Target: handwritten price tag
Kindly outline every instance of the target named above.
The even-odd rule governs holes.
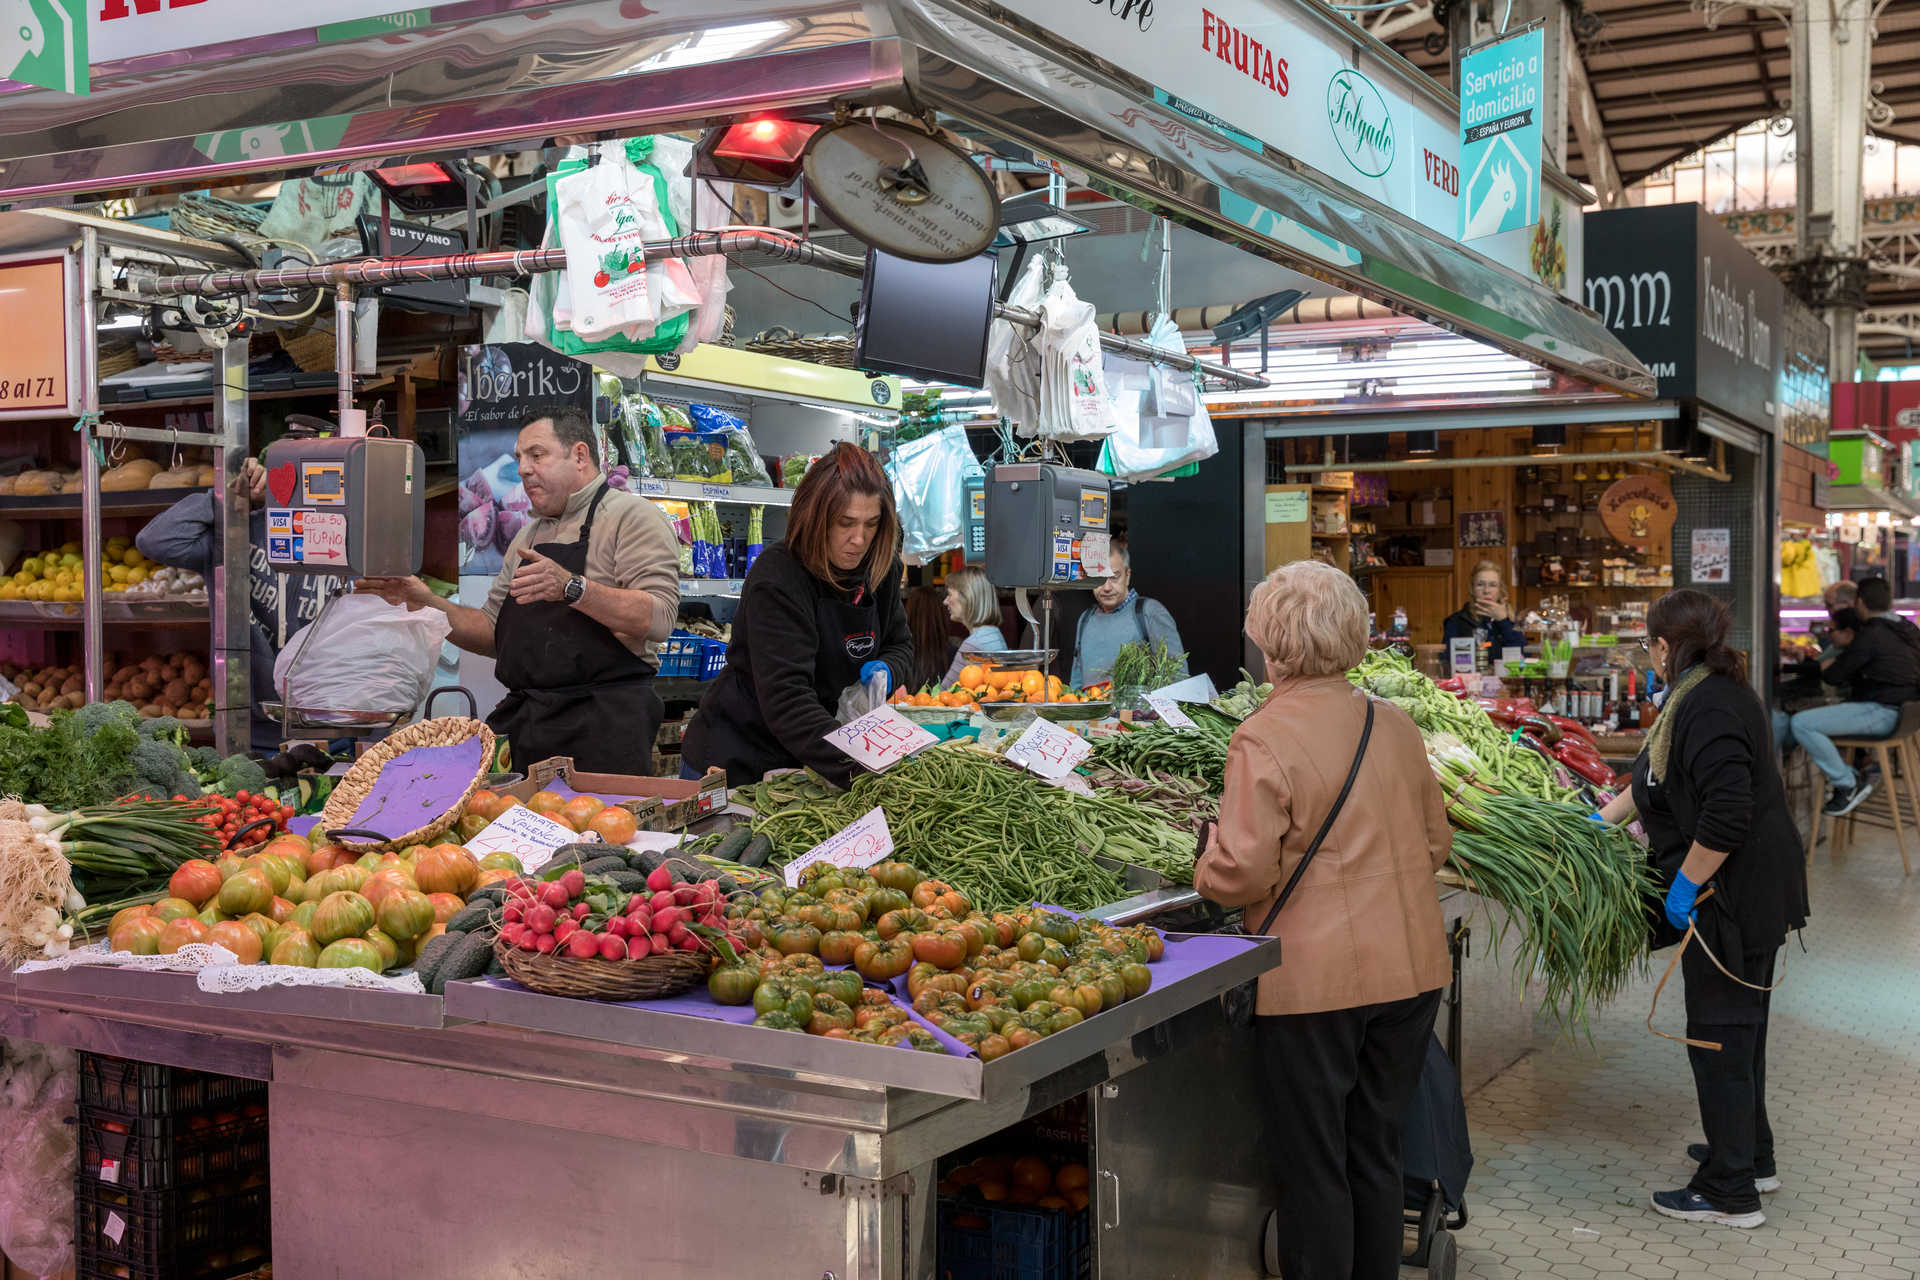
[[[565,845],[598,840],[598,835],[577,833],[567,826],[521,805],[516,805],[503,813],[465,845],[478,858],[498,851],[516,856],[527,873],[535,873],[551,861],[555,851]]]
[[[1170,702],[1209,703],[1217,696],[1217,688],[1205,672],[1148,692],[1149,699],[1158,697]]]
[[[1178,702],[1157,694],[1148,694],[1146,700],[1149,706],[1165,724],[1176,729],[1191,729],[1195,727],[1194,723],[1180,708]]]
[[[890,707],[883,706],[826,735],[826,739],[868,769],[880,773],[910,755],[938,741],[934,735],[907,720]]]
[[[861,818],[787,865],[783,872],[788,887],[798,886],[802,872],[807,866],[824,861],[840,867],[868,867],[891,856],[894,846],[883,810],[877,806]]]
[[[1082,738],[1042,719],[1036,719],[1007,751],[1007,758],[1044,778],[1053,779],[1061,778],[1072,772],[1079,763],[1091,754],[1092,746]]]

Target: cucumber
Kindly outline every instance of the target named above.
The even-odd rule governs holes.
[[[471,932],[480,929],[488,923],[493,909],[489,904],[470,904],[449,918],[446,923],[446,930],[448,934]]]
[[[581,864],[582,873],[590,876],[601,875],[614,871],[625,872],[630,870],[627,860],[623,857],[616,855],[606,855]]]
[[[721,860],[733,862],[738,861],[753,838],[750,828],[743,826],[731,830],[710,853],[714,857]]]
[[[477,932],[463,934],[447,953],[432,977],[427,989],[432,994],[443,994],[447,983],[478,977],[485,973],[492,957],[492,942],[485,934]]]
[[[644,875],[649,874],[660,866],[668,862],[672,856],[669,852],[649,849],[641,851],[629,859],[630,866]]]
[[[745,867],[756,868],[765,866],[774,851],[770,838],[764,835],[753,835],[737,859],[733,859]]]
[[[466,901],[469,906],[488,902],[494,906],[503,906],[507,898],[506,890],[496,884],[481,887],[469,894]]]
[[[605,878],[621,892],[631,894],[643,892],[646,886],[646,877],[632,870],[606,872]]]
[[[460,936],[448,933],[435,936],[421,947],[415,959],[414,968],[424,985],[430,986],[433,976],[452,947],[460,940]]]

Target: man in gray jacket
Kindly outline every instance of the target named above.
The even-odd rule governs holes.
[[[1110,558],[1115,572],[1092,591],[1095,607],[1082,612],[1076,627],[1075,655],[1069,681],[1075,689],[1109,680],[1119,650],[1128,643],[1143,642],[1150,645],[1163,641],[1172,653],[1184,653],[1176,623],[1161,603],[1141,596],[1131,588],[1130,558],[1125,540],[1116,538],[1111,543]],[[1183,655],[1180,676],[1188,675]]]
[[[324,577],[280,575],[267,566],[263,504],[266,486],[265,470],[257,460],[248,457],[243,464],[238,483],[246,487],[250,500],[248,585],[252,620],[250,630],[250,677],[253,702],[250,737],[254,752],[274,753],[280,749],[280,724],[263,713],[259,703],[273,694],[274,662],[290,636],[317,618],[323,602],[323,588],[333,581]],[[151,560],[211,577],[220,557],[215,491],[191,493],[154,518],[136,536],[135,547]],[[237,586],[237,573],[229,581]]]

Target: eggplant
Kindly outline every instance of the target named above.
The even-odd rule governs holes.
[[[333,765],[334,759],[323,749],[313,742],[301,742],[290,747],[286,753],[301,767],[324,771]]]
[[[284,752],[263,758],[260,764],[265,774],[271,778],[287,778],[295,776],[299,770],[299,764],[290,754]]]

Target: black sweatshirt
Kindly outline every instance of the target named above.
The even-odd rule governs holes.
[[[1875,703],[1896,707],[1907,701],[1920,700],[1920,647],[1906,635],[1913,625],[1899,618],[1875,617],[1862,620],[1855,629],[1853,639],[1827,669],[1823,677],[1830,684],[1846,687],[1849,701]]]
[[[823,738],[839,726],[836,713],[841,690],[856,679],[859,663],[836,654],[828,664],[817,611],[824,601],[850,602],[849,593],[812,575],[783,544],[774,544],[758,556],[743,586],[741,601],[733,621],[726,666],[708,690],[683,745],[684,762],[702,770],[717,765],[727,770],[731,786],[750,785],[772,769],[805,766],[842,787],[854,773],[851,758]],[[913,647],[900,587],[901,569],[896,561],[881,578],[871,593],[877,610],[876,645],[870,659],[886,662],[895,688],[903,687],[911,674]],[[854,675],[846,680],[821,669],[826,666],[849,667]]]

